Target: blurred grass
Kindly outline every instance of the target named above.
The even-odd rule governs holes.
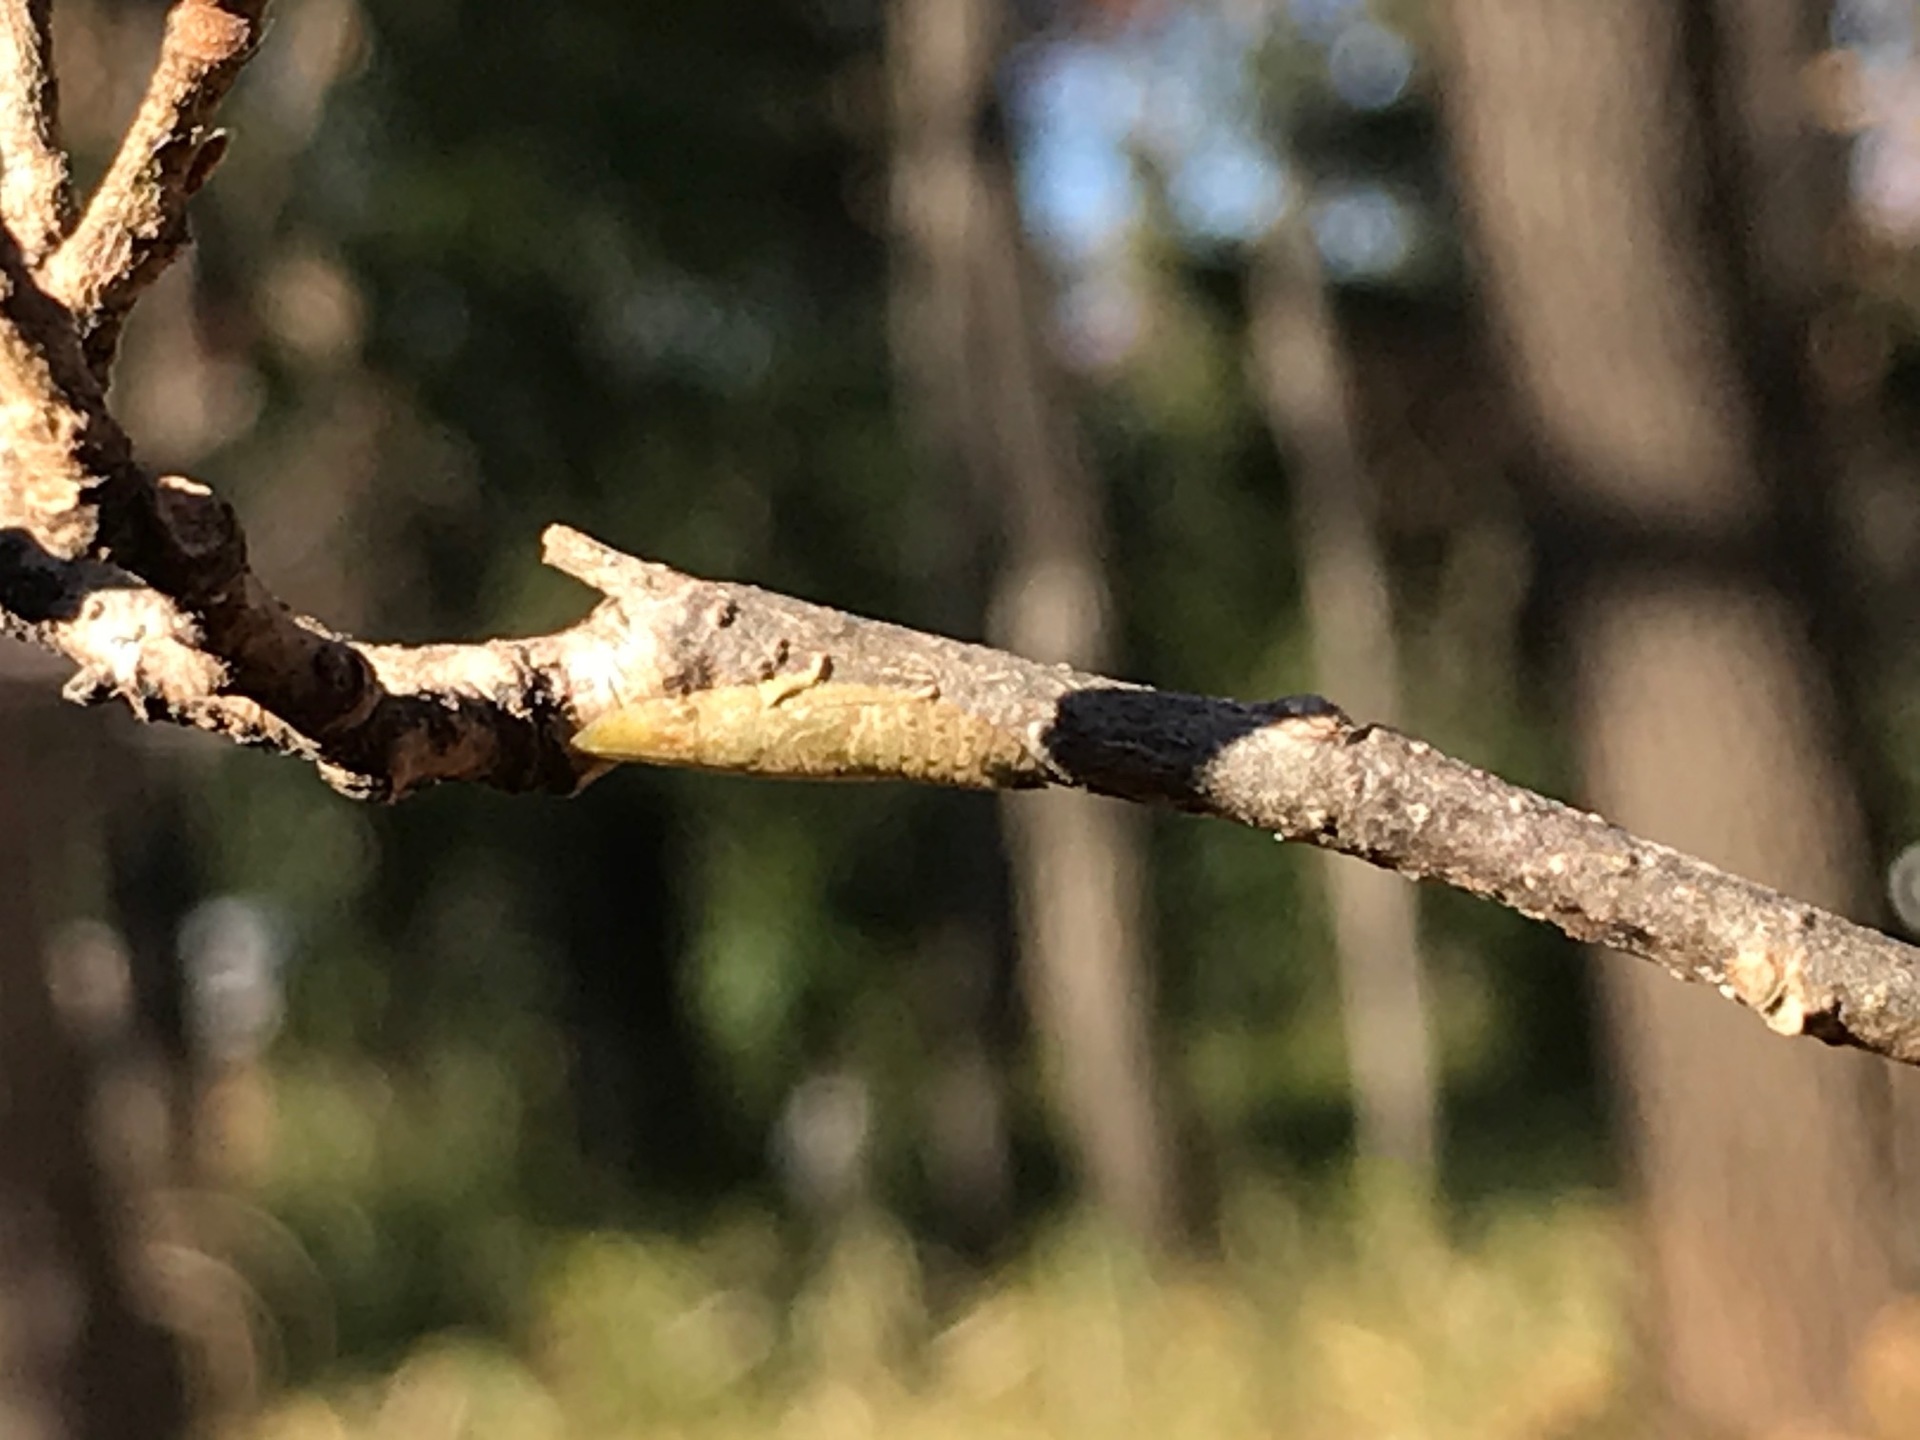
[[[902,1231],[877,1215],[852,1222],[796,1276],[771,1218],[735,1218],[695,1242],[611,1232],[555,1240],[537,1281],[531,1319],[516,1344],[452,1333],[421,1343],[388,1373],[328,1383],[286,1396],[227,1434],[243,1440],[598,1440],[643,1436],[924,1437],[1132,1436],[1471,1437],[1475,1440],[1587,1434],[1612,1427],[1625,1373],[1624,1238],[1616,1213],[1600,1199],[1573,1196],[1490,1207],[1442,1235],[1411,1205],[1351,1197],[1313,1212],[1274,1188],[1251,1188],[1231,1200],[1217,1257],[1151,1267],[1088,1220],[1063,1223],[1002,1270],[958,1279],[918,1255]]]

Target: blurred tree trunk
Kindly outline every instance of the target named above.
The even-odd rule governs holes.
[[[949,878],[956,909],[944,922],[934,922],[923,932],[915,959],[914,1008],[931,1078],[924,1093],[925,1170],[949,1238],[976,1256],[990,1256],[1006,1238],[1013,1215],[1014,1183],[1003,1020],[1010,991],[1004,877],[981,875],[983,859],[1000,868],[988,814],[968,834],[967,860]]]
[[[991,583],[990,626],[996,642],[1039,658],[1097,667],[1108,659],[1112,619],[1103,566],[1103,524],[1098,492],[1043,338],[1047,294],[1024,242],[1004,128],[993,88],[1007,21],[1001,0],[896,0],[890,12],[889,56],[894,118],[895,346],[910,415],[932,460],[970,485],[964,504],[1004,538],[1001,564]],[[1095,1200],[1146,1244],[1166,1245],[1181,1229],[1175,1159],[1164,1116],[1151,1035],[1151,992],[1142,940],[1144,883],[1139,822],[1114,803],[1079,794],[1003,799],[1003,825],[1012,866],[1023,975],[1050,1086]]]
[[[186,1426],[186,1393],[175,1341],[148,1313],[160,1301],[137,1276],[133,1235],[100,1147],[135,1148],[124,1086],[115,1094],[89,1056],[97,1041],[122,1031],[132,1009],[123,952],[103,953],[80,942],[67,947],[56,1004],[43,906],[49,882],[69,856],[72,818],[53,777],[74,774],[82,730],[65,721],[40,727],[19,701],[0,705],[0,941],[0,1434],[11,1440],[129,1440],[181,1435]]]
[[[1623,823],[1819,903],[1860,915],[1872,889],[1856,775],[1850,773],[1834,681],[1836,594],[1828,515],[1837,478],[1804,362],[1822,245],[1837,212],[1839,169],[1804,129],[1798,76],[1815,43],[1820,9],[1794,0],[1622,0],[1457,0],[1450,10],[1452,136],[1498,332],[1530,423],[1541,471],[1541,570],[1572,673],[1572,719],[1585,799]],[[1883,1129],[1890,1079],[1881,1061],[1774,1038],[1751,1016],[1640,965],[1604,960],[1600,970],[1650,1251],[1651,1359],[1669,1397],[1689,1415],[1738,1432],[1841,1421],[1849,1361],[1895,1276]]]
[[[1258,254],[1251,277],[1252,343],[1258,391],[1277,445],[1288,456],[1316,687],[1363,720],[1402,724],[1400,667],[1385,557],[1377,528],[1377,491],[1354,434],[1352,388],[1342,341],[1312,237],[1298,221],[1283,223]],[[1359,1157],[1396,1165],[1421,1189],[1430,1192],[1436,1163],[1438,1106],[1415,888],[1395,876],[1338,856],[1321,856],[1341,980]]]

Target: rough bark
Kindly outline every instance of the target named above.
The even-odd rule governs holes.
[[[549,532],[549,560],[615,595],[596,616],[629,629],[627,673],[644,692],[754,685],[773,670],[818,672],[820,656],[860,694],[890,694],[889,704],[849,706],[848,728],[865,727],[863,754],[876,744],[896,752],[896,772],[926,767],[928,750],[940,751],[946,782],[984,788],[1064,785],[1234,821],[1482,895],[1574,935],[1654,959],[1676,975],[1722,988],[1760,1011],[1772,1027],[1920,1061],[1920,955],[1913,948],[1489,775],[1390,728],[1355,722],[1317,696],[1248,703],[1160,691],[874,621],[741,585],[702,581],[618,553],[559,528]],[[779,728],[780,703],[771,701],[766,725]],[[597,705],[618,703],[603,687]]]
[[[1802,127],[1795,77],[1811,49],[1813,6],[1743,5],[1456,0],[1448,97],[1469,207],[1512,372],[1532,417],[1543,478],[1542,542],[1572,674],[1575,741],[1587,797],[1638,827],[1833,906],[1858,907],[1871,891],[1863,831],[1831,682],[1824,515],[1835,478],[1803,362],[1815,256],[1834,192]],[[1885,1074],[1868,1060],[1767,1046],[1696,992],[1650,983],[1644,971],[1603,963],[1601,979],[1626,1096],[1623,1118],[1648,1228],[1653,1364],[1670,1397],[1693,1416],[1741,1433],[1843,1418],[1849,1358],[1894,1278],[1884,1153]]]
[[[56,87],[51,63],[50,0],[31,0],[0,7],[0,91],[10,102],[0,106],[0,220],[15,237],[29,263],[38,263],[60,243],[73,223],[73,203],[66,156],[58,140]]]

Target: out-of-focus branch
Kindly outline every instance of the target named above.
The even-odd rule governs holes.
[[[51,65],[50,0],[5,0],[0,5],[0,220],[13,234],[30,263],[38,264],[64,239],[74,220],[67,157],[58,144],[56,88]]]
[[[90,365],[104,379],[122,327],[135,301],[189,242],[185,206],[209,176],[225,149],[225,134],[211,127],[214,112],[258,43],[266,0],[178,0],[168,15],[161,51],[144,99],[109,170],[72,233],[47,260],[40,279],[46,291],[74,313]]]

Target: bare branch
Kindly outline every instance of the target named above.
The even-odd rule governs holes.
[[[65,238],[74,220],[67,158],[57,140],[57,94],[51,65],[50,0],[5,0],[0,5],[0,217],[31,264],[37,265]]]
[[[125,699],[142,718],[170,720],[312,760],[341,791],[392,800],[441,781],[466,780],[510,791],[572,791],[605,766],[571,744],[583,725],[629,715],[615,750],[772,773],[889,776],[987,788],[1064,785],[1223,818],[1485,896],[1583,939],[1634,952],[1748,1003],[1775,1027],[1920,1064],[1920,952],[1497,779],[1385,727],[1357,724],[1314,696],[1258,704],[1165,693],[859,617],[745,586],[698,580],[626,555],[561,526],[547,532],[546,559],[607,597],[583,622],[557,635],[465,645],[394,647],[354,642],[293,614],[250,571],[243,534],[229,506],[190,479],[149,476],[105,408],[103,386],[114,333],[141,289],[183,243],[182,205],[211,162],[206,118],[254,42],[261,5],[180,0],[148,99],[88,216],[36,280],[12,234],[0,234],[0,624],[75,660],[71,699]],[[722,737],[701,724],[723,714],[731,731]]]
[[[46,262],[40,279],[48,293],[74,312],[90,366],[104,379],[127,314],[143,290],[159,276],[190,240],[185,207],[211,173],[225,149],[225,134],[211,128],[213,114],[257,44],[266,0],[178,0],[169,11],[161,51],[145,97],[113,163],[75,229]]]
[[[768,707],[830,667],[834,683],[909,710],[935,699],[1024,749],[1034,763],[1003,772],[1002,784],[1061,784],[1230,820],[1488,897],[1577,937],[1643,955],[1682,977],[1713,984],[1761,1012],[1772,1026],[1920,1064],[1920,951],[1478,771],[1392,729],[1355,723],[1315,696],[1255,704],[1156,691],[850,615],[748,586],[704,581],[620,553],[561,526],[547,535],[546,560],[608,596],[581,624],[555,635],[472,645],[385,648],[338,639],[279,610],[260,627],[293,626],[309,639],[277,676],[254,656],[245,694],[232,681],[239,668],[199,647],[195,621],[162,596],[92,562],[64,562],[41,553],[0,555],[1,597],[16,630],[75,658],[83,668],[68,692],[82,701],[122,696],[141,712],[317,760],[330,782],[352,794],[392,799],[444,780],[468,780],[507,790],[570,790],[603,767],[567,745],[577,726],[649,698],[775,685]],[[900,773],[971,785],[995,783],[983,769],[903,758]],[[335,717],[325,733],[305,730],[284,718],[300,705]],[[915,730],[913,744],[970,744],[968,731]],[[242,589],[253,603],[273,605],[249,574]]]
[[[1744,1001],[1782,1033],[1806,1033],[1920,1064],[1920,951],[1498,779],[1388,728],[1355,723],[1315,696],[1254,704],[1153,691],[855,617],[742,586],[703,582],[606,552],[569,531],[549,531],[548,560],[609,591],[630,626],[628,655],[650,659],[641,686],[677,690],[745,684],[831,657],[834,677],[850,684],[891,688],[907,703],[930,692],[1027,744],[1052,782],[1222,818],[1366,860],[1410,877],[1438,879],[1557,926],[1574,938],[1630,951]]]

